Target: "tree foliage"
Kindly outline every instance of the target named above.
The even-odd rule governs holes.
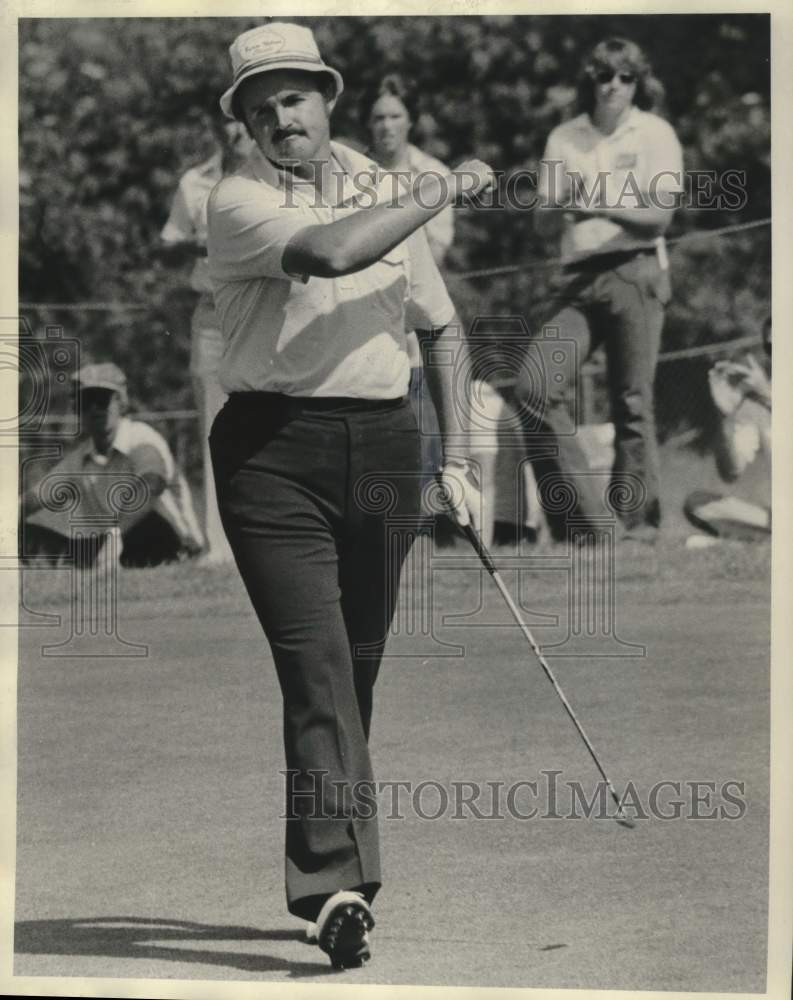
[[[154,19],[20,20],[20,295],[27,302],[132,301],[150,304],[150,313],[31,313],[34,324],[58,321],[81,339],[88,354],[114,358],[127,369],[134,392],[143,403],[158,407],[190,405],[187,331],[190,302],[183,275],[167,271],[152,254],[180,174],[208,153],[207,118],[229,78],[227,47],[237,33],[262,21],[236,18]],[[422,96],[417,142],[449,164],[475,154],[506,173],[535,169],[549,130],[574,111],[574,82],[585,50],[606,34],[626,34],[644,47],[667,91],[666,113],[682,139],[687,170],[715,172],[715,195],[725,171],[743,171],[746,200],[739,206],[683,209],[675,219],[673,234],[712,228],[770,215],[769,17],[762,14],[622,16],[335,17],[295,19],[312,26],[325,59],[340,70],[347,86],[335,113],[334,132],[362,145],[367,140],[358,117],[358,97],[381,74],[395,69],[414,80]],[[770,234],[763,229],[732,239],[681,244],[671,258],[676,289],[665,332],[665,347],[677,347],[754,332],[769,309]],[[452,271],[540,261],[547,250],[533,233],[530,211],[514,210],[458,213],[458,235],[447,265]],[[449,283],[468,322],[477,314],[521,314],[535,322],[541,313],[547,271],[506,278]]]

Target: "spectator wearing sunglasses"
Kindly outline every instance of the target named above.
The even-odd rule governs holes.
[[[639,46],[623,38],[609,38],[596,45],[584,63],[578,86],[579,114],[555,128],[549,135],[538,178],[537,231],[549,240],[549,251],[564,258],[540,333],[531,348],[539,353],[546,377],[538,382],[526,364],[526,377],[518,380],[517,393],[525,418],[527,442],[542,495],[551,495],[561,485],[573,499],[573,512],[581,525],[595,526],[599,515],[616,512],[625,528],[625,537],[654,544],[661,519],[658,460],[654,418],[653,382],[670,285],[664,237],[683,189],[682,150],[671,124],[654,113],[664,94]],[[605,487],[589,473],[567,397],[581,365],[600,344],[605,347],[612,417],[615,428],[615,456],[610,483]],[[564,523],[550,524],[557,534],[567,533]]]

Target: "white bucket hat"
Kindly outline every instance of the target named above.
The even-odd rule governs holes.
[[[343,90],[344,84],[340,73],[323,62],[311,29],[287,22],[273,22],[246,31],[235,39],[229,49],[233,75],[233,83],[220,99],[221,109],[228,118],[235,118],[232,108],[233,97],[238,87],[245,79],[258,74],[279,69],[290,69],[326,73],[334,78],[337,98]]]

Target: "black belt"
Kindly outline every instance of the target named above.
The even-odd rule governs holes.
[[[339,412],[348,413],[385,411],[394,409],[405,403],[406,397],[400,397],[385,399],[370,399],[336,396],[293,396],[277,393],[254,391],[242,391],[230,393],[229,400],[233,405],[238,405],[270,409],[276,412],[291,415],[314,412]]]
[[[601,253],[577,259],[563,265],[563,270],[571,272],[575,271],[596,270],[610,269],[638,256],[647,255],[656,256],[656,250],[654,246],[646,247],[629,248]]]

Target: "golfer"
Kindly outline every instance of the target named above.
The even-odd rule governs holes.
[[[654,417],[653,383],[670,284],[664,236],[683,188],[682,150],[671,125],[651,111],[663,91],[639,46],[623,38],[609,38],[596,45],[584,63],[578,94],[580,114],[554,129],[548,139],[539,175],[536,225],[541,235],[560,238],[560,251],[569,260],[543,327],[555,334],[535,341],[548,377],[538,393],[536,379],[526,378],[515,389],[533,428],[553,437],[555,455],[546,450],[534,463],[539,485],[561,480],[577,494],[577,517],[594,525],[607,509],[587,470],[588,464],[575,436],[575,423],[568,412],[564,387],[574,382],[578,368],[600,344],[604,344],[616,446],[608,504],[618,513],[629,537],[653,544],[660,523],[659,474]],[[530,456],[535,442],[527,435]]]
[[[286,763],[286,892],[289,912],[316,924],[318,942],[336,967],[356,966],[370,956],[368,933],[374,922],[370,905],[381,884],[377,823],[363,788],[371,793],[372,771],[368,748],[373,688],[393,610],[409,524],[419,516],[419,444],[415,417],[406,398],[410,372],[404,330],[431,331],[433,345],[449,363],[426,365],[445,447],[441,476],[457,520],[465,524],[475,511],[479,496],[466,474],[468,424],[452,397],[454,370],[466,361],[455,313],[420,227],[463,194],[479,192],[492,182],[492,171],[480,161],[467,162],[447,181],[434,174],[418,178],[408,192],[378,182],[378,168],[367,158],[330,140],[330,115],[344,85],[340,73],[323,63],[310,29],[274,21],[241,34],[230,47],[234,82],[221,98],[222,110],[245,124],[257,145],[244,168],[217,184],[208,203],[209,265],[225,346],[219,377],[229,399],[213,425],[210,441],[221,517],[242,577],[270,645],[283,696]]]

